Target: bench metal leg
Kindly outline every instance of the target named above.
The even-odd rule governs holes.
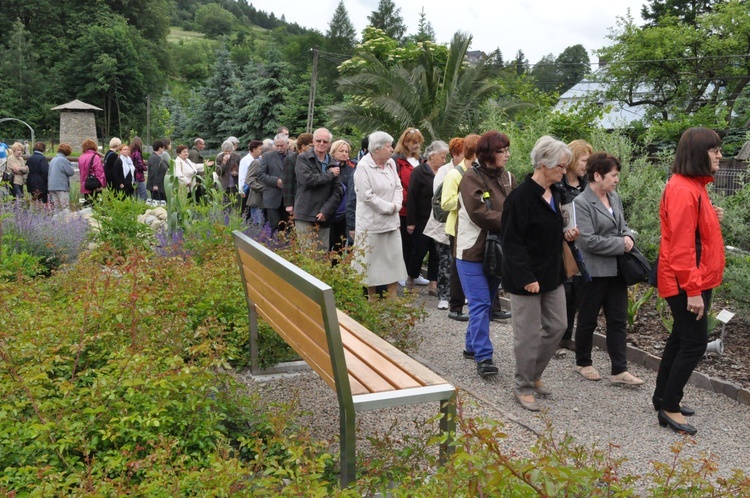
[[[356,482],[356,441],[355,412],[352,405],[340,408],[340,481],[342,489]]]
[[[259,351],[258,342],[259,338],[258,319],[258,314],[254,305],[248,307],[249,330],[250,336],[250,347],[251,369],[251,373],[254,375],[260,373],[259,360]]]
[[[444,443],[441,443],[439,453],[439,460],[440,464],[445,464],[450,454],[454,452],[455,448],[452,446],[453,438],[456,428],[456,417],[457,413],[456,408],[456,397],[455,392],[451,398],[440,402],[440,410],[442,415],[440,421],[440,429],[442,434],[447,434],[448,436]]]

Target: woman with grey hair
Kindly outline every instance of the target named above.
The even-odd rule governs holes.
[[[397,172],[395,163],[391,158],[393,151],[393,137],[384,132],[376,131],[369,136],[370,152],[360,160],[353,177],[356,200],[355,245],[361,249],[352,266],[365,275],[364,279],[370,300],[374,298],[377,286],[385,285],[390,296],[395,297],[398,280],[406,279],[406,268],[402,257],[399,214],[403,200],[402,186]]]
[[[221,148],[222,152],[216,157],[215,166],[215,181],[219,182],[225,195],[224,199],[226,203],[239,207],[239,202],[238,189],[239,181],[238,177],[239,173],[239,164],[241,157],[235,151],[235,145],[229,138],[221,144]]]
[[[503,287],[510,295],[514,336],[514,351],[516,360],[514,394],[517,401],[523,408],[532,411],[541,410],[533,394],[545,396],[552,394],[542,382],[541,377],[554,353],[567,325],[566,305],[563,284],[566,278],[563,260],[563,244],[574,240],[580,235],[577,228],[565,231],[561,209],[562,194],[554,184],[560,182],[572,155],[566,144],[549,136],[543,136],[536,143],[530,154],[534,170],[507,198],[504,205],[501,230],[501,241],[504,254],[502,268]]]
[[[423,233],[432,213],[433,184],[437,170],[444,165],[449,148],[447,144],[439,139],[431,143],[424,152],[425,162],[413,169],[408,187],[406,217],[407,224],[406,229],[412,240],[411,251],[407,259],[407,271],[408,277],[406,285],[407,289],[413,289],[415,279],[419,278],[424,257],[429,253],[427,278],[429,282],[428,293],[437,296],[438,257],[435,242],[432,238]]]

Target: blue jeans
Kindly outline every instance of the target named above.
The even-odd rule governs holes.
[[[468,300],[469,321],[466,332],[465,345],[466,351],[474,352],[476,361],[480,362],[487,359],[492,359],[493,349],[489,334],[492,305],[500,285],[500,279],[495,277],[488,277],[484,272],[482,262],[472,262],[454,258],[460,278],[462,289]]]

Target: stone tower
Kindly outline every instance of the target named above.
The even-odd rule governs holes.
[[[70,144],[73,150],[80,152],[82,142],[87,139],[92,139],[98,143],[94,111],[102,111],[98,107],[88,104],[76,99],[68,103],[52,108],[53,111],[61,111],[60,122],[60,143],[66,143]]]

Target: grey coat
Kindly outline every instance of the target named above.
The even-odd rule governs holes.
[[[246,205],[252,207],[262,207],[263,194],[266,189],[264,185],[259,182],[258,177],[260,166],[260,162],[258,159],[254,159],[249,166],[244,181],[249,187],[248,195]]]
[[[314,222],[318,213],[322,213],[326,218],[326,222],[332,222],[343,197],[343,191],[340,176],[335,176],[327,170],[322,172],[322,166],[315,155],[315,151],[311,149],[297,156],[295,171],[297,182],[297,188],[295,197],[294,210],[295,218],[303,221]]]
[[[70,182],[69,178],[74,175],[74,170],[71,164],[67,159],[65,155],[59,152],[50,162],[48,176],[48,191],[70,191]]]
[[[635,236],[625,221],[622,204],[618,195],[614,192],[608,194],[609,202],[615,214],[611,214],[588,185],[583,192],[574,199],[577,225],[580,231],[580,236],[576,243],[582,254],[587,268],[592,277],[609,277],[618,275],[617,256],[625,253],[624,237],[629,235],[635,242]]]
[[[267,187],[263,194],[263,208],[270,209],[279,209],[282,205],[283,197],[282,192],[282,188],[278,186],[278,180],[283,178],[284,164],[284,156],[273,150],[263,154],[260,164],[260,171],[258,177],[259,181]]]

